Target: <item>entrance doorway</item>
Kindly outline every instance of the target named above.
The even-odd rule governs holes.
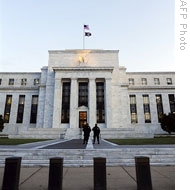
[[[83,128],[84,124],[85,126],[87,122],[87,112],[85,111],[80,111],[79,114],[79,128]]]

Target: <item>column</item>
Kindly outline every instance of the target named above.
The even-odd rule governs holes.
[[[18,106],[19,94],[15,93],[17,94],[13,93],[15,94],[12,94],[12,99],[10,112],[10,116],[8,125],[9,129],[8,127],[8,133],[11,134],[15,135],[18,134],[19,130],[18,125],[16,125],[16,120],[17,116]]]
[[[54,94],[54,102],[53,106],[54,104],[53,111],[53,126],[51,127],[56,128],[60,127],[61,119],[61,109],[62,101],[61,103],[62,99],[62,86],[61,79],[55,79]]]
[[[145,122],[144,114],[143,103],[143,98],[141,92],[140,94],[139,93],[135,94],[136,96],[136,102],[137,110],[138,124],[144,124]]]
[[[1,104],[0,109],[0,114],[4,115],[5,104],[6,100],[6,94],[2,93],[0,97],[0,106]]]
[[[129,109],[128,101],[129,103],[128,92],[127,86],[123,86],[122,88],[121,86],[121,101],[120,103],[122,104],[121,109],[120,118],[120,122],[118,126],[121,127],[122,127],[126,128],[130,120],[130,113],[128,107]],[[119,106],[118,107],[119,109]]]
[[[40,81],[39,90],[38,105],[37,118],[36,128],[43,128],[44,126],[44,115],[45,101],[46,89],[47,75],[48,69],[47,67],[43,67],[41,70],[41,77]]]
[[[111,78],[106,78],[105,81],[106,81],[105,88],[105,116],[106,126],[107,128],[111,128],[112,126],[112,91],[111,86],[112,88],[111,83]]]
[[[89,124],[91,127],[91,128],[95,125],[96,121],[96,85],[95,78],[90,78],[89,81],[89,99],[88,97],[89,101]]]
[[[171,110],[170,109],[169,98],[167,93],[163,93],[165,94],[162,94],[162,98],[163,108],[163,112],[166,114],[170,113]]]
[[[151,123],[153,124],[157,124],[158,122],[157,107],[156,102],[156,98],[155,94],[150,93],[149,95],[150,105],[151,119]]]
[[[54,102],[54,88],[55,75],[53,71],[48,71],[47,82],[46,86],[45,99],[44,116],[44,128],[52,128],[53,112],[54,104],[53,100]]]
[[[43,128],[44,124],[44,114],[45,98],[45,91],[46,93],[45,84],[44,86],[40,86],[39,89],[38,105],[37,118],[36,128]]]
[[[19,94],[15,93],[16,94],[11,94],[12,96],[11,108],[10,113],[9,124],[12,124],[10,125],[15,126],[17,116],[18,106]]]
[[[23,121],[24,127],[25,125],[28,129],[28,127],[30,123],[31,108],[32,96],[31,94],[26,94],[25,97],[24,113]]]
[[[78,114],[77,110],[78,104],[78,87],[77,80],[76,78],[72,78],[71,81],[71,90],[70,95],[71,93],[70,98],[70,128],[78,128],[78,122],[77,118],[78,118],[77,114]]]

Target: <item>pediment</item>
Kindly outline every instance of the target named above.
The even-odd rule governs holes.
[[[80,106],[79,108],[78,106],[78,109],[83,111],[84,109],[84,111],[88,110],[88,107],[84,106]]]

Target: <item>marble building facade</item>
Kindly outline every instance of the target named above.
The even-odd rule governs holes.
[[[3,133],[7,133],[10,137],[33,138],[81,138],[82,126],[87,123],[92,127],[97,123],[102,132],[102,138],[152,137],[155,134],[165,133],[161,129],[159,121],[162,114],[171,112],[175,112],[175,72],[127,72],[125,67],[119,66],[119,50],[51,50],[49,54],[48,66],[42,67],[41,72],[10,73],[0,72],[0,113],[5,117],[5,127]]]

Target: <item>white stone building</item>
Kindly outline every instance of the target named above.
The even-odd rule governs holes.
[[[49,51],[49,58],[48,67],[44,66],[40,72],[12,73],[0,72],[0,112],[6,121],[3,133],[7,133],[10,137],[37,138],[81,138],[82,127],[87,121],[92,128],[96,122],[101,129],[102,138],[152,137],[155,134],[165,133],[160,127],[159,118],[164,113],[175,112],[175,72],[127,72],[125,67],[119,66],[118,56],[119,50],[70,50],[56,51]]]

